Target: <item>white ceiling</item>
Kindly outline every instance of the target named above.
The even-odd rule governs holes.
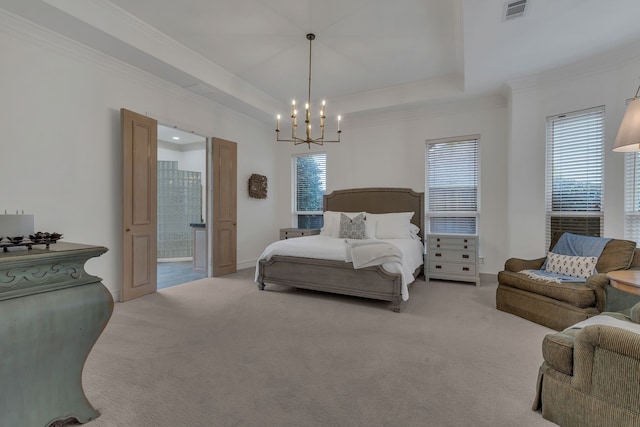
[[[525,17],[507,21],[502,19],[505,0],[192,0],[1,0],[0,7],[172,82],[265,122],[273,121],[275,113],[287,114],[292,97],[303,102],[307,96],[309,47],[305,35],[312,31],[317,37],[312,46],[312,101],[327,99],[327,115],[359,113],[372,110],[405,108],[409,106],[429,105],[499,92],[506,82],[551,70],[610,51],[633,48],[636,55],[640,50],[640,0],[529,0]]]

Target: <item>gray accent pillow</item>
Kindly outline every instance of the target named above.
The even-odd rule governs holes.
[[[346,214],[341,213],[340,219],[339,238],[364,239],[365,235],[365,220],[364,214],[359,214],[353,218],[349,218]]]

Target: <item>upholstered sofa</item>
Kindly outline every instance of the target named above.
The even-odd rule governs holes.
[[[593,317],[585,322],[594,324],[577,329],[572,327],[560,332],[547,335],[542,344],[543,362],[539,370],[536,396],[533,405],[533,410],[541,410],[543,418],[565,427],[640,426],[640,323],[640,304],[636,304],[630,311],[630,317],[617,313],[603,313]]]
[[[511,258],[506,261],[504,271],[499,272],[496,296],[496,309],[510,313],[559,331],[580,321],[605,311],[617,311],[628,309],[640,300],[640,298],[612,289],[606,276],[608,271],[628,269],[633,266],[640,266],[640,252],[636,252],[636,242],[612,238],[606,245],[597,260],[596,269],[597,273],[587,277],[583,282],[557,283],[532,278],[520,272],[524,270],[538,270],[543,266],[546,257],[530,260]],[[554,235],[550,245],[551,252],[563,233],[559,232]]]

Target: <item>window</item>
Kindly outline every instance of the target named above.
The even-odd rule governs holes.
[[[640,242],[640,153],[634,152],[632,153],[625,153],[625,218],[625,238],[636,242]]]
[[[322,153],[317,153],[313,154],[307,154],[297,155],[293,157],[293,224],[299,228],[321,228],[323,224],[323,197],[326,191],[326,154]]]
[[[479,135],[426,141],[425,159],[426,217],[426,233],[477,234],[479,213],[478,154]]]
[[[604,154],[603,126],[604,106],[555,116],[547,117],[546,211],[546,229],[547,247],[555,231],[563,231],[592,236],[601,236],[603,231],[603,213],[602,209],[603,191],[603,162]]]

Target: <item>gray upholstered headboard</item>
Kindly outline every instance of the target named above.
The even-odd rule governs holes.
[[[323,197],[323,211],[352,212],[360,212],[362,211],[377,214],[399,212],[415,212],[411,222],[420,228],[420,235],[424,237],[424,193],[419,193],[407,188],[395,188],[376,187],[372,188],[364,188],[337,190]]]

